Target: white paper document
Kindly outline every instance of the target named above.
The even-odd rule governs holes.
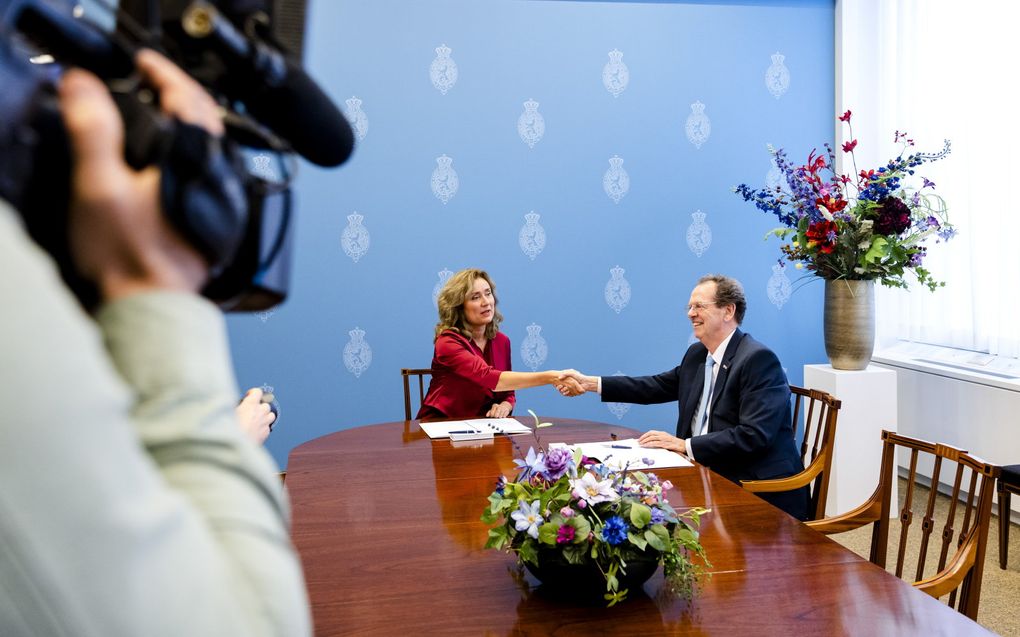
[[[489,438],[496,434],[506,434],[531,433],[531,429],[514,418],[484,418],[478,419],[418,423],[420,427],[431,439],[442,438],[450,438],[454,440],[461,440]]]
[[[636,438],[611,441],[584,443],[569,445],[562,443],[550,443],[549,448],[564,447],[575,449],[579,448],[584,455],[612,464],[622,466],[627,465],[632,469],[640,470],[657,468],[680,467],[686,467],[693,466],[690,460],[679,454],[671,451],[659,448],[641,447],[638,443]]]

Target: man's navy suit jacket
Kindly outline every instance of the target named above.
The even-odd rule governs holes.
[[[803,470],[803,464],[794,437],[788,381],[776,354],[737,328],[730,340],[715,379],[707,433],[693,436],[691,425],[702,394],[707,348],[699,342],[690,346],[678,368],[657,375],[640,377],[606,376],[602,378],[602,401],[650,404],[677,401],[679,410],[676,436],[690,440],[694,459],[732,481],[788,477]],[[806,519],[809,492],[806,487],[798,491],[759,495],[799,519]]]

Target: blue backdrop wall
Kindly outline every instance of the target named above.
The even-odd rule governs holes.
[[[820,327],[822,285],[808,285],[792,267],[780,268],[778,243],[762,240],[777,221],[741,201],[730,189],[739,182],[761,185],[778,178],[766,145],[783,146],[797,159],[833,138],[833,8],[831,0],[657,3],[497,0],[311,1],[304,63],[351,119],[358,140],[352,161],[335,171],[302,164],[295,191],[299,211],[291,298],[272,312],[230,317],[229,326],[239,380],[243,386],[273,386],[282,406],[280,425],[267,444],[281,465],[294,445],[339,429],[403,418],[399,368],[430,366],[437,286],[450,273],[469,266],[487,269],[494,279],[517,370],[575,367],[586,373],[641,375],[675,367],[693,337],[684,309],[693,284],[702,273],[723,272],[743,281],[750,306],[743,328],[776,350],[794,383],[802,383],[802,365],[825,360]],[[617,422],[639,429],[674,427],[675,404],[649,406],[605,405],[594,394],[568,400],[544,387],[518,392],[518,411]]]

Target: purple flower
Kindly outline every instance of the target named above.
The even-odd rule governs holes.
[[[504,475],[502,475],[498,478],[495,490],[501,497],[504,493],[505,487],[508,481]]]
[[[937,229],[941,227],[939,222],[937,218],[933,216],[929,216],[927,219],[927,224],[929,228],[935,228]]]
[[[667,517],[664,511],[658,508],[652,508],[651,513],[651,524],[663,524]]]
[[[611,516],[606,522],[602,530],[602,539],[611,545],[617,546],[627,540],[627,523],[619,516]]]
[[[551,449],[546,457],[545,462],[546,469],[545,474],[549,480],[557,480],[572,467],[573,461],[573,456],[569,449],[562,447]]]
[[[923,181],[923,184],[922,189],[928,187],[935,188],[935,183],[924,177],[922,177]]]
[[[573,526],[563,525],[557,531],[556,544],[563,544],[568,543],[574,540],[576,531]]]
[[[560,513],[563,517],[569,519],[575,515],[575,511],[569,506],[564,506],[566,507],[561,508]]]
[[[536,475],[544,473],[547,469],[544,458],[544,454],[540,452],[536,454],[534,448],[530,447],[525,459],[514,459],[514,463],[521,469],[519,480],[525,481]]]

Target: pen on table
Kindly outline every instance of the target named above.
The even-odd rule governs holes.
[[[472,434],[481,433],[480,431],[474,430],[460,430],[456,431],[452,431],[448,432],[450,434]]]
[[[632,447],[628,445],[610,444],[612,445],[606,445],[612,448],[623,449],[631,449]]]

